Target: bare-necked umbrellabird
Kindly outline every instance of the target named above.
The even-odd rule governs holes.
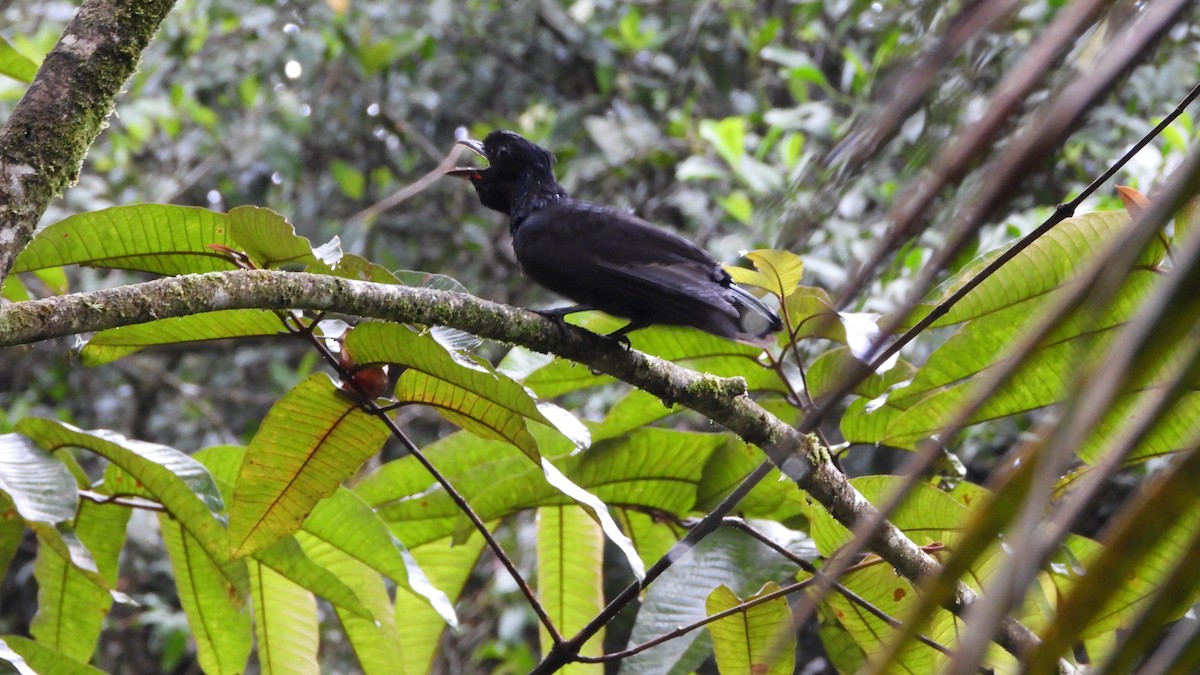
[[[609,335],[620,340],[631,331],[655,324],[690,326],[729,339],[758,343],[783,327],[778,315],[756,297],[740,287],[711,255],[691,242],[618,209],[572,199],[555,179],[550,152],[513,132],[500,130],[490,133],[482,142],[471,140],[458,141],[487,160],[487,168],[457,168],[447,172],[472,182],[482,204],[508,216],[516,257],[525,273],[544,287],[579,304],[540,313],[560,319],[568,313],[593,309],[630,320],[627,325]]]

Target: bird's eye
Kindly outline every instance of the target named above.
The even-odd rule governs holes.
[[[500,146],[496,151],[495,155],[496,159],[503,159],[507,157],[510,153],[510,148],[507,146]]]

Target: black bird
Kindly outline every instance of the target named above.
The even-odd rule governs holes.
[[[628,332],[655,324],[691,326],[718,336],[761,345],[783,326],[778,316],[759,299],[734,283],[729,275],[711,255],[688,240],[658,228],[634,215],[609,207],[571,199],[554,177],[550,152],[515,133],[497,129],[482,141],[462,140],[458,141],[487,160],[487,168],[456,168],[447,173],[472,181],[482,205],[508,215],[516,258],[526,274],[541,285],[579,304],[569,307],[545,311],[541,314],[560,319],[570,313],[594,309],[629,320],[628,324],[608,336],[625,341]]]

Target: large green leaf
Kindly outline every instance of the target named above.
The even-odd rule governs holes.
[[[176,583],[177,594],[196,646],[197,658],[205,673],[216,675],[243,673],[252,645],[251,617],[228,591],[224,573],[204,551],[197,541],[174,520],[164,514],[159,515],[159,524]]]
[[[236,248],[247,254],[252,261],[263,268],[273,268],[290,265],[304,267],[318,262],[318,257],[308,239],[297,235],[292,225],[280,214],[270,209],[253,206],[241,206],[230,210],[228,214],[231,235],[236,244]],[[336,253],[329,260],[336,260]]]
[[[718,530],[698,543],[688,555],[677,561],[644,592],[628,645],[637,645],[709,616],[705,600],[713,590],[723,584],[743,596],[753,595],[765,583],[795,572],[795,565],[770,548],[738,530],[724,528]],[[708,631],[694,631],[623,660],[622,669],[634,673],[692,672],[711,656]]]
[[[316,602],[312,594],[271,569],[254,561],[246,561],[250,571],[251,596],[254,610],[254,624],[258,659],[263,675],[317,675],[321,672],[318,657],[319,627]]]
[[[791,611],[786,598],[780,597],[714,621],[706,626],[712,637],[717,664],[721,673],[741,672],[768,675],[790,675],[794,670],[796,633],[792,628]],[[744,601],[725,585],[720,585],[709,594],[706,601],[706,610],[711,615],[734,608]],[[760,591],[744,600],[750,601],[779,590],[778,584],[769,581]]]
[[[81,350],[81,359],[84,365],[93,366],[105,364],[137,352],[147,347],[158,345],[241,337],[277,335],[283,331],[283,325],[274,311],[243,309],[239,310],[227,310],[158,320],[142,324],[120,327],[96,333]]]
[[[161,503],[172,516],[192,535],[215,564],[226,571],[231,590],[244,587],[244,581],[233,568],[228,568],[229,535],[213,515],[225,509],[220,493],[211,476],[201,464],[187,455],[166,446],[128,439],[111,431],[101,430],[84,431],[63,423],[45,419],[28,418],[18,423],[17,430],[29,436],[46,448],[77,447],[89,450],[109,460],[112,464],[104,487],[106,492],[147,496]]]
[[[349,587],[333,572],[306,552],[323,546],[346,558],[363,564],[388,577],[402,588],[409,589],[409,565],[404,549],[374,512],[353,493],[340,486],[332,496],[319,502],[296,534],[305,544],[303,550],[297,547],[297,540],[285,538],[254,554],[255,558],[294,582],[352,614],[371,618],[357,590]],[[236,446],[222,446],[204,449],[195,456],[208,467],[224,493],[231,493],[244,456],[244,449]],[[444,600],[434,589],[426,590],[435,602]],[[354,527],[347,527],[345,523],[354,523]]]
[[[1067,282],[1096,255],[1106,249],[1130,224],[1128,213],[1115,211],[1091,213],[1067,219],[1029,246],[968,294],[933,325],[938,326],[952,325],[987,315],[1046,294]],[[945,285],[943,299],[956,291],[1002,252],[996,251],[964,269]],[[1151,268],[1159,264],[1166,253],[1161,241],[1154,240],[1138,261],[1138,267]]]
[[[430,672],[445,625],[437,611],[423,598],[402,589],[396,593],[394,607],[396,628],[407,671],[411,673]],[[426,575],[429,584],[443,592],[450,598],[458,598],[485,545],[483,538],[476,531],[464,542],[455,545],[449,538],[426,544],[412,551],[412,555]]]
[[[696,490],[706,458],[725,440],[724,436],[645,428],[628,436],[598,444],[584,453],[555,460],[555,464],[575,484],[587,490],[608,505],[637,505],[681,514],[688,513],[695,502]],[[543,471],[515,453],[505,453],[503,444],[481,440],[464,434],[454,434],[430,445],[423,451],[485,521],[529,508],[570,503],[571,499],[546,481]],[[372,506],[410,548],[442,538],[454,532],[467,532],[470,527],[450,498],[439,488],[430,489],[431,479],[414,459],[407,458],[388,463],[356,486],[356,491]]]
[[[319,501],[329,496],[370,457],[377,452],[388,436],[388,430],[380,421],[362,411],[352,399],[338,390],[323,373],[316,373],[297,386],[273,406],[246,450],[235,489],[230,515],[229,535],[236,558],[266,547],[297,530]]]
[[[235,269],[235,265],[210,245],[233,247],[226,215],[201,208],[158,204],[140,204],[116,207],[71,216],[42,230],[16,260],[13,273],[74,264],[143,271],[163,275],[173,275]]]
[[[654,326],[631,334],[632,344],[637,349],[693,370],[721,377],[740,377],[746,380],[748,389],[786,391],[786,387],[774,371],[764,366],[758,359],[762,352],[760,348],[723,339],[694,329],[670,326]],[[584,366],[565,360],[557,360],[532,372],[521,381],[542,397],[554,397],[577,390],[613,382],[613,377],[594,375]],[[581,325],[595,332],[607,333],[623,322],[600,316],[581,318]]]
[[[917,484],[901,507],[889,517],[889,521],[905,533],[920,546],[945,541],[962,525],[968,511],[951,496],[929,485]],[[828,556],[853,539],[851,533],[818,504],[806,502],[806,512],[810,520],[810,533],[822,555]],[[902,481],[901,477],[885,475],[859,477],[851,480],[851,484],[871,503],[879,505],[888,499],[892,491]]]
[[[322,568],[342,581],[362,600],[365,614],[354,614],[341,605],[335,606],[340,622],[358,658],[358,665],[366,675],[378,674],[406,673],[405,660],[388,591],[378,573],[355,558],[301,531],[297,537],[307,555]]]
[[[1055,301],[1066,288],[1052,289],[1033,299],[995,310],[968,322],[932,354],[907,385],[891,388],[872,402],[854,400],[842,421],[842,432],[850,442],[877,442],[907,449],[940,430],[972,396],[972,384],[1008,358],[1008,349],[1020,342],[1033,323],[1029,320]],[[1131,274],[1107,309],[1099,315],[1072,315],[1042,341],[1040,346],[1027,356],[1007,384],[985,402],[968,421],[972,424],[1056,404],[1070,395],[1072,382],[1081,368],[1096,367],[1095,361],[1111,343],[1118,328],[1131,318],[1161,277],[1153,272],[1138,269]],[[1166,376],[1162,369],[1145,371],[1132,386],[1138,388],[1155,386],[1154,379]]]
[[[573,635],[590,622],[604,607],[603,580],[604,554],[604,533],[594,520],[578,506],[563,505],[538,508],[537,525],[537,580],[538,596],[553,623],[563,635]],[[598,656],[603,653],[603,630],[582,646],[580,655]],[[562,670],[567,673],[603,673],[602,664],[573,664]],[[539,632],[543,653],[553,646],[543,626]]]

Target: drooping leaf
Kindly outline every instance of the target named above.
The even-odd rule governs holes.
[[[687,433],[658,429],[645,429],[624,437],[597,444],[584,453],[554,460],[563,474],[607,503],[650,507],[684,514],[694,504],[696,487],[707,457],[724,439],[720,435]],[[567,503],[568,498],[546,482],[542,472],[511,446],[457,432],[425,447],[422,451],[466,498],[485,521],[526,508]],[[471,528],[452,501],[412,457],[390,462],[359,482],[354,491],[370,504],[410,548],[444,538],[457,531],[466,532]],[[544,452],[551,435],[542,431],[538,441]],[[565,440],[560,440],[557,455],[571,449]]]
[[[269,568],[254,561],[246,561],[250,571],[251,594],[254,611],[254,631],[259,663],[264,675],[317,675],[321,672],[318,658],[319,628],[316,603],[313,595]]]
[[[270,411],[246,450],[234,493],[234,501],[230,511],[229,535],[234,557],[240,557],[261,549],[296,531],[319,501],[329,496],[370,457],[377,452],[388,436],[388,429],[376,419],[361,410],[353,400],[336,389],[326,375],[317,372],[289,392]]]
[[[192,535],[215,564],[225,570],[232,590],[244,588],[245,580],[228,567],[229,534],[213,516],[224,509],[222,498],[211,476],[199,462],[171,447],[128,439],[108,430],[84,431],[63,423],[45,419],[27,418],[18,423],[17,429],[47,448],[80,447],[98,454],[111,462],[105,488],[113,493],[147,496],[161,503],[174,518]]]
[[[340,621],[358,659],[358,666],[365,675],[403,674],[408,671],[388,592],[379,574],[349,555],[303,533],[296,534],[305,551],[320,567],[344,582],[363,603],[365,616],[352,613],[341,606],[335,606]]]
[[[445,385],[412,375],[407,381],[402,375],[404,400],[436,403],[435,409],[453,416],[452,421],[465,423],[464,417],[473,421],[469,428],[491,438],[504,438],[513,442],[536,461],[539,454],[521,429],[524,423],[503,411],[553,426],[561,431],[579,447],[585,447],[589,441],[583,426],[557,416],[547,417],[539,403],[524,387],[482,362],[465,353],[447,349],[434,339],[397,324],[374,322],[357,326],[346,339],[346,348],[358,364],[395,363],[445,383]]]
[[[725,585],[738,594],[751,595],[767,582],[794,571],[794,566],[765,545],[736,530],[720,529],[698,543],[691,553],[674,564],[645,591],[629,641],[631,647],[707,617],[706,598],[717,586]],[[623,660],[622,671],[628,668],[630,673],[691,672],[713,653],[708,631],[694,631]]]
[[[565,635],[573,635],[589,623],[604,607],[603,581],[604,535],[594,519],[578,507],[565,505],[538,508],[537,525],[537,583],[539,598],[555,626]],[[587,656],[602,655],[604,631],[600,631],[583,646],[579,654]],[[603,664],[575,664],[568,672],[577,673],[603,673]],[[543,653],[553,646],[548,633],[542,628],[539,632]]]
[[[16,260],[13,272],[17,273],[67,265],[84,265],[142,271],[164,275],[174,275],[236,269],[234,264],[209,247],[213,245],[233,247],[227,216],[203,208],[157,204],[139,204],[117,207],[71,216],[42,230]]]
[[[438,613],[427,600],[409,592],[398,591],[395,598],[395,624],[407,672],[413,673],[429,672],[445,626]],[[454,545],[449,538],[426,544],[412,551],[412,556],[426,575],[430,586],[444,592],[448,599],[458,598],[484,547],[483,537],[474,532],[465,542]]]
[[[624,555],[635,577],[641,581],[645,576],[645,566],[629,538],[622,532],[603,501],[574,483],[564,475],[548,460],[543,458],[543,472],[547,482],[568,496],[593,516],[601,527],[603,533]]]
[[[178,597],[196,645],[197,658],[205,673],[225,675],[244,672],[251,649],[251,617],[239,601],[230,595],[223,571],[203,550],[194,537],[168,516],[160,514],[159,525],[175,579]]]
[[[318,260],[309,240],[296,234],[293,226],[280,214],[270,209],[253,206],[239,206],[229,211],[228,216],[231,235],[235,248],[245,253],[259,266],[265,268],[275,268],[287,265],[306,266]]]

